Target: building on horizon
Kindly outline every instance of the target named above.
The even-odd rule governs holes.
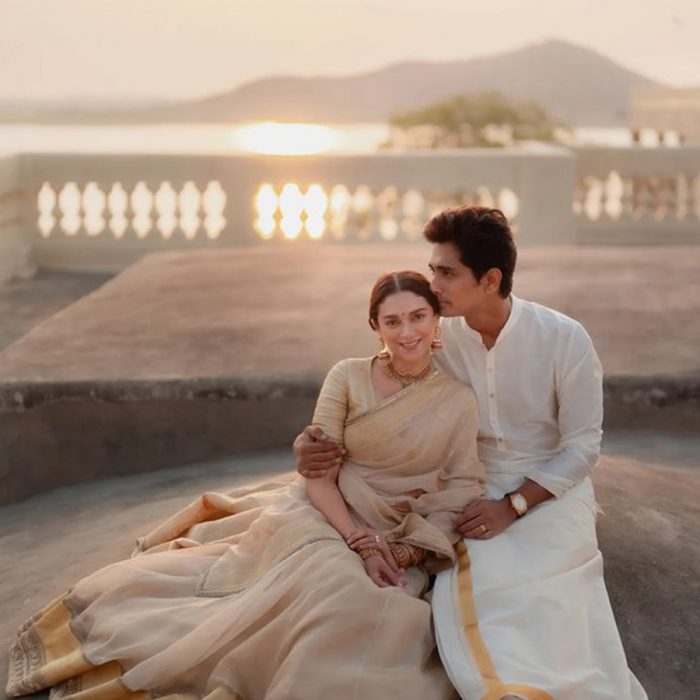
[[[639,136],[643,130],[655,130],[660,144],[668,142],[670,133],[675,136],[674,140],[680,143],[700,143],[700,87],[686,88],[678,88],[659,86],[639,86],[632,89],[630,96],[630,114],[629,123],[634,142],[639,142]]]

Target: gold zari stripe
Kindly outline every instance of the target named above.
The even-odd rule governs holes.
[[[463,629],[486,690],[479,700],[500,700],[504,695],[513,694],[518,694],[529,700],[556,700],[544,691],[522,684],[504,684],[498,676],[494,665],[480,631],[474,598],[470,568],[471,564],[466,546],[463,540],[457,544],[458,562],[458,590]]]

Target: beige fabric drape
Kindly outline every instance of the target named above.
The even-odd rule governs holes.
[[[135,558],[106,567],[78,583],[70,592],[23,627],[14,646],[8,693],[17,694],[59,684],[54,696],[72,698],[121,697],[144,691],[154,696],[201,698],[210,697],[281,700],[326,697],[382,699],[400,694],[405,698],[444,700],[453,694],[435,653],[429,605],[418,597],[426,575],[411,571],[407,590],[377,588],[366,575],[360,560],[306,498],[303,480],[293,473],[277,480],[226,493],[206,493],[139,541]],[[476,406],[471,390],[438,372],[384,401],[375,402],[369,379],[370,359],[343,361],[331,371],[319,398],[314,420],[347,446],[348,458],[340,472],[339,485],[358,523],[389,532],[389,538],[409,541],[430,550],[429,567],[439,569],[454,560],[451,515],[481,493],[482,469],[476,457]],[[61,611],[60,629],[46,616],[55,616]],[[95,669],[111,669],[109,679]]]

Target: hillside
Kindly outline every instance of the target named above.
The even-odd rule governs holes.
[[[221,94],[184,102],[131,106],[68,104],[38,106],[0,105],[0,121],[60,122],[69,123],[229,122],[251,120],[302,121],[347,123],[387,121],[394,114],[422,107],[459,94],[497,91],[512,99],[536,101],[555,118],[573,126],[627,126],[629,93],[632,87],[657,84],[644,76],[622,67],[598,52],[561,41],[552,40],[501,54],[453,62],[403,62],[363,74],[335,77],[272,77],[251,82]]]
[[[149,111],[148,117],[190,121],[230,121],[272,119],[281,121],[382,122],[395,113],[424,106],[455,94],[498,91],[510,97],[537,101],[556,118],[572,125],[601,126],[625,125],[627,121],[629,91],[634,86],[655,83],[643,76],[622,67],[597,52],[560,41],[549,41],[503,54],[449,63],[400,63],[363,75],[328,78],[277,77],[255,81],[232,91],[200,100]]]

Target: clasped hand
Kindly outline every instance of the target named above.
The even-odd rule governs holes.
[[[370,528],[358,528],[349,535],[346,539],[348,546],[359,554],[361,551],[374,549],[380,552],[382,556],[376,555],[363,560],[364,567],[371,580],[379,587],[398,586],[403,586],[404,582],[401,576],[404,572],[397,564],[395,559],[384,536],[380,533]]]

